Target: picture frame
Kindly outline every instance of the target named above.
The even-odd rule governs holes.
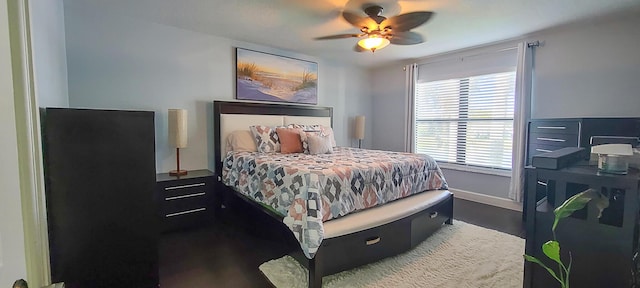
[[[318,104],[317,82],[318,80],[318,63],[284,56],[283,56],[241,48],[236,48],[236,99],[241,100],[281,102],[288,102],[302,104]]]

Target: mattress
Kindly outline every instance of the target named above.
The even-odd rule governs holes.
[[[292,154],[245,152],[228,152],[223,162],[222,179],[223,183],[240,193],[268,207],[283,216],[283,221],[291,230],[301,245],[303,251],[308,258],[312,259],[324,238],[323,223],[361,210],[373,207],[425,191],[448,189],[446,181],[436,162],[429,155],[340,147],[336,147],[333,154],[310,155],[299,153]]]

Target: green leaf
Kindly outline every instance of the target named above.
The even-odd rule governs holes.
[[[558,242],[553,240],[547,242],[542,245],[542,250],[545,255],[552,260],[561,265],[563,265],[560,258],[560,246]]]
[[[596,199],[597,201],[596,206],[599,210],[599,218],[603,210],[608,207],[609,203],[608,198],[601,195],[597,190],[593,189],[588,189],[573,196],[568,199],[561,205],[554,210],[555,217],[552,229],[554,232],[560,219],[565,218],[569,216],[576,211],[581,209],[585,207],[590,200]]]
[[[564,287],[565,285],[557,276],[555,272],[550,268],[546,266],[546,265],[536,258],[532,256],[524,254],[523,256],[525,260],[531,262],[535,263],[539,265],[548,271],[549,274],[554,278]]]

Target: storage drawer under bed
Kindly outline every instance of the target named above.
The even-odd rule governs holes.
[[[420,212],[384,225],[353,233],[323,240],[316,261],[322,261],[322,270],[324,275],[335,273],[361,265],[369,263],[404,252],[417,245],[442,226],[444,222],[452,217],[452,196]]]
[[[451,209],[451,205],[447,203],[450,200],[446,200],[424,212],[418,213],[415,218],[411,219],[411,247],[414,247],[419,244],[439,229],[442,225],[442,224],[453,216]]]

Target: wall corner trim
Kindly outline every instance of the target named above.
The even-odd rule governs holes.
[[[476,202],[506,209],[522,212],[522,203],[515,202],[510,199],[492,196],[469,191],[452,188],[450,188],[449,191],[454,194],[454,197],[460,199]]]

